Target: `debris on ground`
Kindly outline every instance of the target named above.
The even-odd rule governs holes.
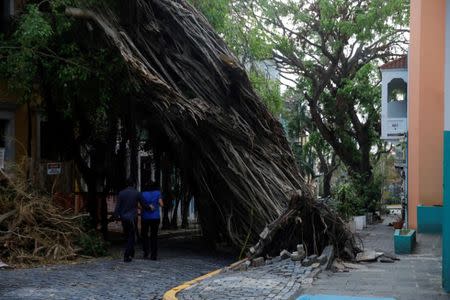
[[[281,260],[287,259],[291,257],[291,253],[287,250],[283,250],[280,252],[280,256]]]
[[[0,169],[0,212],[6,212],[0,215],[0,258],[10,265],[14,266],[39,264],[72,259],[77,256],[76,241],[81,234],[80,225],[80,215],[74,215],[69,211],[61,208],[54,204],[51,197],[42,195],[31,189],[25,178],[18,170],[13,177],[8,175]]]
[[[330,245],[326,247],[325,248],[322,253],[318,258],[318,262],[319,261],[321,265],[323,265],[325,269],[330,269],[333,263],[334,255],[334,247],[331,245]]]
[[[12,267],[7,264],[6,264],[2,261],[0,259],[0,269],[11,269]]]
[[[304,255],[300,255],[298,252],[299,251],[294,251],[291,255],[291,260],[294,261],[301,261],[304,257]]]
[[[358,253],[356,257],[356,261],[359,262],[369,262],[376,261],[378,257],[382,256],[383,254],[383,252],[377,252],[373,250],[365,250],[365,251]]]
[[[251,261],[251,265],[254,267],[257,267],[265,265],[265,262],[263,257],[259,257],[257,258],[256,258]]]

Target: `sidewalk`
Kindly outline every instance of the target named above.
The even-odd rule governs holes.
[[[431,299],[435,300],[444,299],[450,299],[450,295],[445,293],[441,286],[441,235],[417,234],[417,245],[412,255],[397,255],[401,260],[394,263],[373,263],[361,264],[363,268],[346,273],[337,273],[325,272],[318,275],[318,279],[308,287],[303,287],[296,295],[311,294],[338,295],[380,297],[392,297],[398,300]],[[364,242],[365,248],[390,253],[394,253],[393,236],[394,228],[381,224],[370,226],[359,234]]]
[[[353,269],[349,272],[335,273],[330,271],[320,272],[320,268],[304,267],[299,263],[288,259],[257,267],[251,267],[246,271],[228,271],[199,282],[177,294],[178,299],[281,299],[295,299],[302,295],[336,295],[349,296],[388,297],[400,300],[427,299],[450,299],[450,295],[444,293],[441,287],[441,238],[437,235],[419,235],[417,237],[418,244],[413,255],[399,255],[400,260],[393,263],[383,263],[379,262],[359,264],[357,269]],[[394,229],[384,224],[378,224],[370,226],[358,234],[364,244],[365,248],[387,253],[394,254],[393,237]]]

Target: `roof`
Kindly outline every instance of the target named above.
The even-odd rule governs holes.
[[[391,69],[407,69],[408,67],[407,59],[407,55],[403,55],[403,56],[399,58],[389,62],[381,66],[380,69],[384,70]]]

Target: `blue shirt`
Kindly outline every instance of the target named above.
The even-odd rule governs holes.
[[[145,209],[142,210],[142,219],[147,220],[151,220],[160,219],[160,210],[159,199],[161,198],[161,194],[159,190],[156,190],[152,191],[147,191],[142,193],[143,199],[142,201],[147,208],[151,204],[155,209],[152,211]]]

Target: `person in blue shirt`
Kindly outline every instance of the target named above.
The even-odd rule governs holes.
[[[160,223],[160,207],[163,207],[163,202],[160,190],[158,184],[154,182],[150,182],[144,189],[142,193],[142,200],[141,204],[142,208],[141,217],[141,229],[143,244],[144,259],[148,259],[150,253],[150,259],[155,260],[157,259],[157,236]],[[149,237],[149,229],[150,231],[150,240]]]
[[[117,220],[120,219],[122,223],[123,229],[125,235],[127,240],[125,249],[124,254],[124,262],[130,262],[134,256],[135,234],[135,221],[137,213],[138,202],[141,202],[141,206],[143,200],[140,192],[136,190],[134,182],[131,180],[127,180],[127,187],[121,191],[119,193],[114,213],[113,218]]]

